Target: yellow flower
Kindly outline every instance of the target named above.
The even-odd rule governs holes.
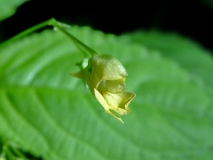
[[[129,104],[135,96],[135,94],[130,92],[125,92],[125,82],[127,74],[126,70],[118,60],[112,56],[108,54],[99,55],[92,49],[83,43],[71,34],[64,29],[64,24],[57,22],[53,17],[49,23],[54,26],[68,36],[73,43],[80,51],[86,55],[89,53],[92,57],[90,58],[86,58],[82,61],[81,66],[81,71],[76,73],[70,73],[71,75],[85,80],[90,90],[96,98],[104,108],[107,113],[113,116],[123,123],[122,119],[113,112],[116,112],[121,115],[127,114],[130,110],[128,107]]]
[[[117,112],[118,114],[123,115],[127,114],[130,110],[128,107],[129,104],[135,96],[135,94],[130,92],[125,92],[125,82],[127,74],[126,70],[125,69],[121,63],[114,57],[108,54],[105,54],[101,55],[96,55],[88,59],[85,59],[82,64],[84,68],[80,72],[76,73],[71,73],[71,75],[81,78],[85,80],[90,90],[99,102],[104,108],[107,113],[113,116],[123,123],[122,119],[120,117],[113,113],[113,111]]]

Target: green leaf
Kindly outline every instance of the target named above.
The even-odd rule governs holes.
[[[54,160],[58,159],[62,160],[79,159],[104,159],[127,160],[132,159],[136,160],[147,159],[157,160],[174,159],[210,159],[213,155],[212,149],[213,133],[213,106],[211,97],[205,91],[186,68],[180,66],[179,62],[169,58],[162,57],[158,51],[153,51],[134,43],[127,43],[124,37],[119,38],[112,35],[106,35],[100,32],[94,31],[88,28],[72,27],[69,31],[86,44],[101,54],[107,53],[111,54],[119,59],[126,69],[129,75],[127,78],[127,91],[135,92],[137,96],[130,105],[131,112],[127,115],[122,117],[125,123],[122,124],[114,118],[104,112],[103,108],[96,100],[86,87],[82,81],[69,76],[68,72],[79,71],[75,64],[84,58],[71,42],[62,33],[47,30],[38,34],[34,34],[16,41],[10,44],[0,46],[0,136],[15,143],[21,148],[38,157]]]
[[[202,5],[206,5],[204,6],[211,8],[209,9],[213,9],[213,0],[200,0],[200,2],[198,2]]]
[[[191,77],[197,81],[212,97],[213,99],[213,73],[212,75],[213,67],[213,59],[211,55],[211,52],[205,50],[197,44],[185,38],[181,37],[176,34],[164,34],[156,31],[152,31],[146,32],[138,31],[133,33],[127,34],[122,37],[123,40],[129,43],[134,43],[142,45],[144,45],[150,49],[159,51],[162,56],[171,59],[176,62],[189,73],[190,73]]]
[[[1,12],[0,17],[0,21],[1,21],[11,16],[15,13],[18,6],[19,6],[27,0],[0,0],[0,8]]]

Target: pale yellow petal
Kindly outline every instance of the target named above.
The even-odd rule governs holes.
[[[111,108],[100,93],[98,92],[99,91],[94,88],[94,94],[96,98],[99,102],[104,108],[106,112],[107,113],[113,116],[121,122],[124,123],[121,118],[116,115],[110,111],[110,107]]]
[[[111,108],[109,108],[115,111],[121,115],[125,115],[129,113],[130,109],[129,110],[128,106],[131,101],[135,96],[135,94],[130,92],[124,92],[118,93],[114,94],[116,93],[112,93],[106,92],[108,93],[102,93],[104,98],[107,103]]]

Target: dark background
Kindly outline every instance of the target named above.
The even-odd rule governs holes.
[[[139,29],[147,30],[152,29],[156,29],[165,32],[174,32],[187,37],[201,44],[206,49],[213,51],[212,39],[213,37],[213,0],[196,0],[192,1],[186,0],[160,0],[140,1],[141,3],[133,1],[123,2],[118,3],[108,1],[91,2],[62,0],[56,1],[46,1],[32,0],[27,2],[26,2],[18,8],[16,14],[0,23],[0,28],[2,33],[1,38],[1,42],[32,26],[53,17],[62,22],[70,24],[74,24],[84,26],[84,25],[91,26],[93,29],[100,30],[106,33],[112,33],[118,35],[126,32],[130,32]]]

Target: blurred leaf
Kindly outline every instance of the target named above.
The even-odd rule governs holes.
[[[213,8],[213,0],[200,0],[200,3],[206,5],[206,6],[211,8],[212,10]]]
[[[19,6],[27,0],[0,0],[0,21],[1,21],[11,16],[15,13],[18,6]]]
[[[185,38],[179,36],[175,34],[164,34],[156,31],[152,31],[146,32],[138,31],[138,32],[127,34],[122,37],[125,41],[134,43],[138,44],[143,45],[151,49],[159,51],[162,56],[165,57],[169,58],[175,61],[183,68],[191,74],[192,78],[196,80],[213,98],[213,73],[212,75],[213,67],[213,59],[210,52],[205,50],[202,48],[197,44]]]
[[[187,67],[180,67],[179,61],[174,61],[168,58],[164,58],[156,51],[151,51],[141,45],[126,43],[125,37],[119,38],[112,35],[105,35],[101,32],[93,31],[89,28],[71,27],[70,32],[92,48],[100,53],[110,53],[119,59],[128,71],[129,75],[127,78],[127,91],[135,92],[137,96],[130,105],[131,112],[126,116],[121,117],[126,123],[122,124],[115,119],[105,113],[102,107],[89,92],[82,81],[69,76],[69,72],[78,70],[74,64],[82,59],[81,54],[63,34],[51,31],[47,31],[29,36],[11,44],[4,45],[0,46],[0,135],[17,143],[20,147],[36,156],[41,156],[45,159],[52,160],[88,159],[139,160],[144,159],[161,160],[190,159],[196,160],[203,159],[211,159],[213,155],[212,149],[213,145],[213,127],[213,106],[211,97],[207,94],[199,84],[194,82],[192,74],[188,72]],[[178,48],[174,47],[174,53]]]

